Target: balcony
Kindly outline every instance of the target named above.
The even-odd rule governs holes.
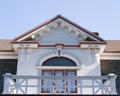
[[[107,76],[75,76],[57,77],[52,77],[31,76],[22,76],[14,75],[7,73],[4,76],[4,87],[3,94],[68,94],[66,95],[73,94],[71,95],[76,94],[76,95],[79,94],[113,94],[117,94],[116,91],[115,81],[116,75],[112,74],[111,74]]]

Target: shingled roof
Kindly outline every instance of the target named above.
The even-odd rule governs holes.
[[[104,53],[120,53],[120,40],[105,40],[107,41],[107,45],[104,51]]]
[[[13,51],[11,43],[11,40],[0,39],[0,52],[9,52]]]
[[[106,49],[105,47],[104,53],[120,53],[120,40],[106,40],[107,44]],[[11,43],[12,40],[10,40],[0,39],[0,52],[12,52],[13,51]]]

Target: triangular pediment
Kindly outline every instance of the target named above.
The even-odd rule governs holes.
[[[59,15],[57,16],[41,25],[40,25],[37,27],[22,35],[13,40],[14,41],[34,41],[39,40],[37,39],[45,36],[43,35],[49,34],[50,34],[50,33],[52,29],[57,29],[57,27],[60,31],[60,29],[64,31],[69,33],[70,34],[74,35],[74,37],[75,37],[80,41],[78,42],[83,41],[91,41],[102,42],[106,42],[98,36],[89,31],[82,27],[76,24],[62,16]]]

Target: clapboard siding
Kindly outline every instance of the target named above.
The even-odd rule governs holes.
[[[108,75],[110,73],[115,73],[117,75],[116,84],[118,94],[120,95],[120,60],[101,60],[101,74],[104,75]]]
[[[4,80],[2,75],[6,73],[16,74],[17,68],[17,59],[0,59],[0,93],[4,92],[3,91],[3,84]]]

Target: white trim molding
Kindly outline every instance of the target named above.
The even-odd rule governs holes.
[[[37,66],[37,69],[41,69],[45,70],[43,69],[47,70],[46,69],[50,70],[54,69],[63,70],[61,69],[72,70],[78,70],[82,68],[83,67],[79,67],[67,66]]]
[[[61,53],[61,56],[64,57],[68,58],[74,61],[79,68],[81,65],[81,64],[80,60],[76,57],[68,53]],[[51,53],[47,54],[47,55],[40,59],[39,60],[37,65],[35,66],[42,66],[43,62],[50,58],[54,57],[58,57],[58,54],[54,53]]]
[[[18,54],[14,52],[0,52],[0,59],[18,59]]]
[[[120,53],[103,53],[100,57],[101,60],[120,60]]]

